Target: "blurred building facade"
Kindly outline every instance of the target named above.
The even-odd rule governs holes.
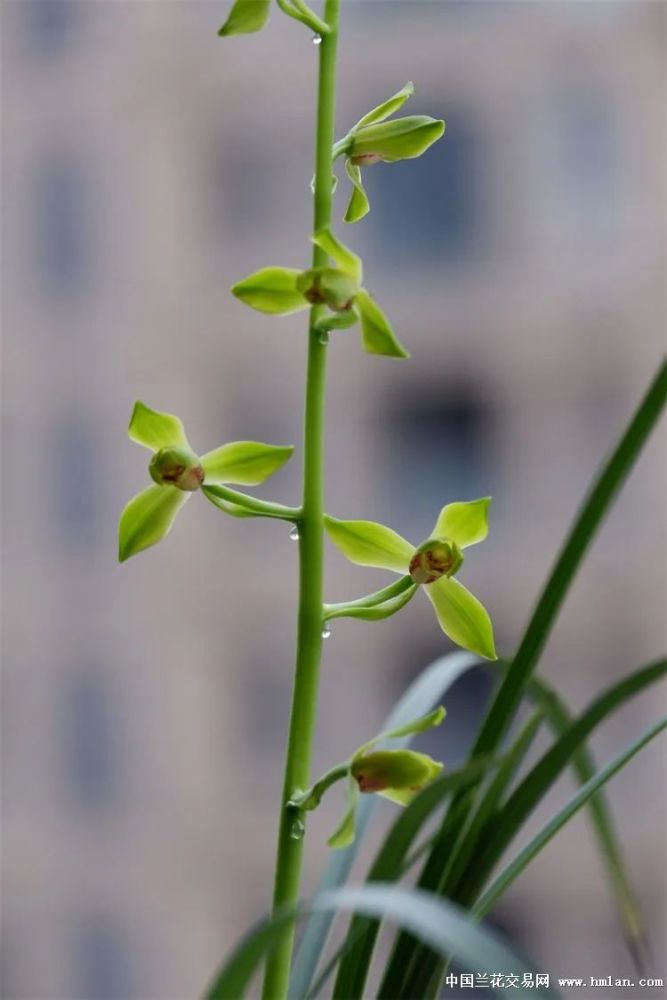
[[[114,563],[116,513],[145,480],[145,457],[123,438],[133,399],[180,414],[201,451],[238,438],[299,442],[304,350],[302,322],[253,315],[228,295],[229,284],[265,263],[298,266],[307,260],[316,46],[276,11],[262,36],[221,42],[214,34],[224,14],[213,4],[93,3],[23,0],[5,5],[3,42],[5,457],[5,621],[3,761],[4,994],[8,999],[181,1000],[199,991],[218,957],[268,904],[281,750],[290,696],[296,549],[275,525],[229,521],[203,502],[189,504],[167,542],[122,568]],[[372,213],[358,227],[337,230],[365,256],[366,279],[413,355],[405,365],[362,356],[355,331],[333,338],[329,389],[329,509],[338,516],[380,519],[418,542],[445,501],[494,495],[491,539],[466,564],[464,578],[492,611],[501,649],[511,652],[567,525],[598,466],[640,397],[664,344],[665,292],[664,8],[654,4],[377,3],[344,5],[338,131],[413,77],[414,111],[447,118],[446,138],[419,161],[366,170]],[[662,651],[665,637],[665,461],[658,439],[650,444],[575,586],[541,669],[579,708],[605,684]],[[540,966],[557,975],[605,975],[628,968],[582,819],[539,860],[499,911],[499,921]],[[325,651],[317,767],[325,767],[374,732],[397,694],[430,659],[448,648],[421,601],[396,618],[373,626],[337,622]],[[642,899],[659,935],[664,908],[664,761],[653,749],[611,788]],[[474,678],[453,692],[439,750],[450,761],[462,755],[489,687]],[[595,745],[603,758],[627,743],[655,716],[656,695],[633,703],[607,726]],[[348,567],[331,552],[328,584],[333,600],[380,586],[383,578]],[[313,822],[306,883],[313,889],[324,854],[327,811]],[[298,489],[298,459],[264,493],[289,501]]]

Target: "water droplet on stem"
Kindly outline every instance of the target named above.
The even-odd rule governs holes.
[[[294,525],[290,531],[289,536],[290,540],[294,541],[298,541],[300,536],[298,526]]]
[[[290,832],[291,839],[296,840],[301,840],[305,833],[305,824],[299,819],[293,821]]]
[[[323,639],[329,638],[331,634],[331,628],[329,622],[325,621],[323,625],[322,632],[321,634]]]
[[[322,36],[318,35],[314,35],[312,39],[313,46],[314,45],[320,45],[322,42]]]

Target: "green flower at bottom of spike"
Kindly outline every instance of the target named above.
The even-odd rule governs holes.
[[[378,794],[402,806],[406,806],[414,796],[437,777],[444,766],[425,754],[407,749],[373,749],[380,742],[408,737],[424,732],[440,725],[445,716],[445,709],[441,706],[428,714],[392,730],[383,732],[357,749],[349,760],[329,770],[307,791],[295,793],[287,804],[288,808],[298,811],[301,815],[318,807],[326,790],[341,779],[346,781],[346,812],[339,826],[327,843],[334,848],[343,848],[354,842],[359,794]]]
[[[158,542],[168,534],[177,514],[190,495],[205,484],[213,486],[227,484],[257,485],[278,470],[293,454],[293,446],[283,447],[248,441],[233,442],[199,456],[191,448],[180,419],[170,414],[154,411],[139,400],[134,407],[128,430],[129,438],[153,451],[148,472],[155,483],[131,499],[122,512],[119,523],[119,558],[121,562]]]
[[[442,509],[430,538],[417,547],[384,525],[366,521],[344,521],[326,516],[325,525],[329,537],[350,561],[360,565],[387,569],[400,574],[409,574],[413,582],[423,587],[435,610],[441,628],[456,644],[487,659],[496,659],[492,624],[486,609],[463,585],[453,578],[463,564],[463,550],[484,540],[488,532],[488,514],[491,498],[482,498],[474,501],[449,504]]]

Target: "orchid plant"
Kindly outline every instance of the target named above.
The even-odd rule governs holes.
[[[222,512],[235,517],[265,517],[290,522],[299,546],[300,584],[293,694],[278,820],[278,839],[272,917],[237,946],[206,995],[221,1000],[243,995],[254,967],[266,959],[263,1000],[313,996],[337,968],[334,998],[362,998],[380,919],[393,917],[403,926],[385,971],[379,997],[435,997],[449,956],[470,967],[520,969],[522,962],[493,935],[474,926],[537,851],[575,810],[590,801],[595,827],[629,945],[636,955],[643,942],[641,917],[599,788],[666,724],[664,720],[605,769],[596,773],[583,740],[610,710],[665,674],[665,661],[652,663],[606,693],[580,718],[573,721],[557,695],[533,674],[539,655],[582,556],[664,405],[667,379],[662,368],[601,475],[570,534],[514,658],[498,665],[492,623],[486,608],[458,579],[467,549],[486,539],[491,498],[446,499],[430,536],[416,546],[386,526],[365,520],[342,520],[324,511],[324,409],[326,361],[333,337],[359,324],[362,348],[371,355],[400,361],[410,357],[383,310],[364,286],[362,259],[333,232],[334,166],[341,157],[351,190],[343,221],[356,224],[371,210],[362,175],[370,168],[420,156],[445,134],[445,122],[422,115],[395,117],[415,91],[412,82],[366,113],[336,142],[334,113],[340,0],[324,0],[321,16],[303,0],[276,0],[281,11],[315,35],[318,69],[311,261],[298,267],[271,264],[241,279],[230,289],[237,299],[262,314],[279,315],[307,312],[307,359],[301,500],[292,507],[261,499],[231,487],[261,485],[293,456],[294,447],[249,441],[231,442],[199,456],[191,447],[179,418],[136,402],[129,425],[129,438],[152,451],[148,471],[153,483],[128,502],[119,521],[119,557],[122,562],[163,540],[190,494],[200,492]],[[401,613],[420,588],[429,598],[443,633],[466,654],[426,671],[400,703],[388,727],[310,784],[310,758],[314,739],[322,641],[334,617],[376,621]],[[437,702],[456,676],[481,660],[497,668],[501,683],[465,765],[455,771],[406,745],[415,736],[441,724],[446,712]],[[309,907],[313,912],[295,965],[293,961],[294,923],[306,913],[299,902],[306,819],[338,781],[346,789],[346,813],[328,843],[343,860],[331,863],[323,891]],[[494,881],[488,881],[505,847],[564,767],[571,763],[583,785],[575,800]],[[338,603],[326,603],[323,592],[325,535],[352,563],[398,573],[399,579],[372,594]],[[368,818],[362,800],[383,797],[402,807],[362,890],[340,889]],[[236,0],[219,33],[222,38],[261,31],[269,18],[270,0]],[[342,948],[313,984],[333,909],[356,912]],[[516,776],[538,730],[547,721],[556,736],[552,749],[522,780]],[[535,710],[522,730],[500,751],[523,699],[531,699]],[[445,811],[437,833],[409,855],[421,828],[439,808]],[[394,885],[423,854],[426,859],[414,893]],[[534,982],[527,987],[534,998],[548,994]]]

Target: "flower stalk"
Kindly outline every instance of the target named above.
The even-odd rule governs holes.
[[[280,821],[273,901],[273,912],[298,901],[303,853],[303,839],[294,839],[292,810],[287,805],[295,789],[308,788],[310,777],[310,760],[316,720],[323,619],[324,501],[324,424],[327,345],[316,325],[324,309],[316,305],[310,311],[304,429],[303,488],[299,536],[299,600],[296,661],[283,787],[280,805]],[[314,199],[314,233],[330,225],[331,219],[333,176],[332,149],[334,141],[336,60],[338,34],[339,0],[326,0],[323,17],[329,29],[318,46],[319,64]],[[263,991],[263,1000],[278,1000],[288,995],[294,932],[290,925],[285,930],[267,962]],[[327,266],[329,256],[317,245],[313,246],[312,268]]]

